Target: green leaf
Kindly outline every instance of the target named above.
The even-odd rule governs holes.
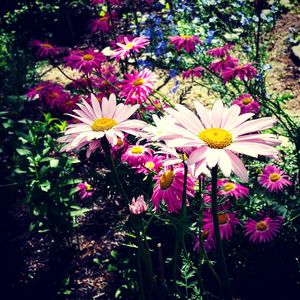
[[[49,180],[46,181],[41,184],[40,185],[40,189],[43,191],[48,192],[51,188],[51,184]]]
[[[50,162],[50,167],[52,168],[56,168],[58,166],[59,162],[59,160],[57,159],[51,159]]]
[[[18,154],[22,156],[27,155],[27,156],[32,154],[30,150],[25,148],[17,148],[16,150]]]

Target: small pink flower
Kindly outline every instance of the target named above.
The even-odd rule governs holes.
[[[55,107],[63,110],[64,106],[64,103],[71,97],[69,93],[65,91],[64,90],[62,86],[55,84],[51,84],[53,85],[48,85],[43,94],[45,100],[47,105],[52,109],[56,108]]]
[[[277,167],[269,165],[266,166],[266,167],[262,169],[263,175],[262,173],[259,177],[259,183],[263,186],[268,190],[272,192],[276,192],[283,191],[284,187],[291,185],[293,183],[289,180],[289,176],[287,175],[281,170]]]
[[[146,145],[142,145],[136,144],[138,145],[133,145],[128,147],[128,149],[124,152],[122,156],[122,160],[123,162],[127,162],[130,166],[135,167],[145,164],[149,156],[152,156],[153,150]]]
[[[198,78],[202,77],[202,76],[204,69],[205,68],[203,68],[199,66],[200,67],[196,67],[188,70],[187,71],[183,71],[182,74],[183,79],[187,79],[191,77],[198,77]]]
[[[223,180],[218,180],[217,187],[218,185],[218,193],[217,193],[219,197],[226,197],[224,196],[230,197],[234,197],[236,200],[248,197],[249,193],[249,189],[240,184],[235,183],[231,181],[225,180],[227,179],[221,179]],[[204,202],[207,203],[211,203],[211,198],[210,194],[204,194]],[[211,185],[210,185],[206,187],[206,190],[210,193],[211,193]]]
[[[183,49],[188,53],[193,52],[195,51],[197,43],[198,44],[202,45],[202,41],[199,38],[199,37],[195,35],[189,36],[191,35],[182,35],[178,36],[171,36],[169,37],[170,43],[174,45],[176,50],[179,51]]]
[[[41,82],[37,85],[31,88],[26,94],[27,97],[31,100],[37,98],[41,99],[41,96],[44,95],[45,91],[47,88],[47,87],[52,85],[53,84],[49,81],[45,81],[47,82]]]
[[[126,79],[123,81],[121,89],[121,96],[126,98],[125,104],[133,104],[137,103],[141,104],[143,102],[147,100],[148,95],[152,92],[154,88],[154,84],[157,80],[157,75],[148,69],[145,69],[140,72],[134,70],[133,73],[125,75]]]
[[[31,46],[34,47],[38,48],[37,49],[36,55],[40,58],[46,58],[53,57],[59,54],[61,50],[61,49],[53,45],[48,42],[47,41],[43,42],[36,40],[32,42],[31,41]]]
[[[222,240],[223,239],[229,240],[232,236],[236,229],[236,225],[241,223],[240,222],[235,216],[235,214],[228,212],[218,212],[218,220],[220,231],[220,235]],[[210,238],[214,236],[214,230],[213,217],[211,212],[204,211],[203,214],[203,231],[208,230],[209,235],[207,236]]]
[[[203,244],[205,252],[209,252],[213,249],[215,248],[215,238],[212,236],[209,237],[209,231],[207,230],[203,231],[202,232],[202,237],[204,245]],[[200,244],[199,237],[197,236],[195,236],[194,241],[194,251],[200,252]]]
[[[100,16],[99,18],[92,20],[92,21],[89,27],[93,33],[98,32],[107,32],[111,30],[111,24],[110,15],[107,11],[104,16]],[[114,12],[112,12],[112,17],[114,21],[117,17],[117,14]]]
[[[158,173],[159,171],[162,167],[163,166],[162,162],[162,158],[163,157],[155,155],[157,156],[148,156],[144,163],[141,165],[137,167],[137,173],[142,173],[146,175],[152,172]]]
[[[104,55],[100,52],[98,52],[93,49],[88,49],[84,50],[77,50],[71,51],[69,56],[65,58],[65,65],[70,67],[73,69],[81,71],[85,73],[85,74],[89,74],[94,70],[95,70],[99,69],[104,61],[106,61],[106,56]]]
[[[254,100],[250,94],[244,94],[240,96],[235,100],[231,102],[232,105],[236,104],[237,105],[241,108],[241,113],[258,113],[260,109],[260,104],[256,101]]]
[[[79,197],[82,199],[84,199],[92,196],[94,191],[94,187],[93,189],[92,186],[86,182],[82,182],[84,183],[79,183],[77,186],[77,190],[79,194]]]
[[[269,217],[265,217],[257,221],[253,219],[248,219],[244,225],[245,229],[245,235],[249,237],[250,241],[256,243],[264,243],[269,242],[274,239],[279,232],[281,227],[282,227],[283,222],[283,218],[278,216],[273,218]]]
[[[230,44],[225,44],[225,45],[221,47],[217,47],[209,50],[207,52],[208,54],[214,57],[219,57],[217,58],[226,57],[224,56],[228,55],[228,51],[231,49],[232,45]]]
[[[68,113],[72,112],[72,111],[76,106],[78,102],[79,104],[80,99],[80,95],[76,95],[74,96],[70,96],[70,97],[65,99],[65,100],[61,105],[60,107],[63,112],[67,112]]]
[[[154,206],[155,210],[158,210],[161,201],[165,202],[167,206],[168,212],[172,213],[173,212],[177,213],[180,211],[182,203],[182,198],[184,177],[184,173],[182,168],[174,168],[173,170],[169,169],[166,169],[162,171],[157,175],[153,178],[156,182],[153,190],[153,194],[151,200]],[[194,186],[195,188],[195,180],[189,175],[187,179],[186,191],[188,197],[193,197],[195,194]]]
[[[111,58],[115,58],[118,61],[122,59],[122,60],[134,53],[138,53],[143,49],[150,43],[149,39],[144,36],[133,38],[124,37],[124,43],[118,43],[120,42],[115,43],[120,47],[116,49],[111,56]]]
[[[223,70],[221,75],[225,83],[232,79],[237,77],[241,80],[249,80],[255,77],[256,77],[257,73],[256,69],[250,64],[249,63],[245,64],[236,66],[233,68],[225,70]]]
[[[129,206],[129,211],[130,209],[131,213],[137,215],[142,213],[148,210],[148,206],[144,200],[144,196],[142,195],[139,196],[138,196],[136,200],[133,196],[132,202]]]
[[[222,60],[213,61],[209,66],[210,70],[211,70],[216,73],[221,73],[226,70],[231,69],[237,66],[239,62],[239,59],[234,58],[228,55],[226,57],[221,59]]]

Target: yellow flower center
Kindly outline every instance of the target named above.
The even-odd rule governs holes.
[[[56,92],[51,92],[48,96],[49,98],[54,99],[58,97],[60,95]]]
[[[138,78],[134,80],[133,83],[134,86],[139,86],[144,84],[145,82],[146,81],[142,78]]]
[[[103,22],[108,20],[108,17],[106,16],[102,16],[104,17],[100,17],[99,20],[100,21],[102,21]]]
[[[125,49],[127,49],[128,50],[133,48],[134,44],[135,43],[129,43],[125,45],[124,48]]]
[[[268,225],[267,222],[263,221],[259,221],[261,222],[257,222],[256,225],[256,230],[260,231],[264,231],[268,229]]]
[[[143,147],[139,146],[135,146],[133,147],[132,147],[130,151],[131,151],[132,154],[142,154],[143,152]]]
[[[273,182],[275,182],[281,179],[281,176],[277,173],[272,173],[271,175],[270,173],[269,179]]]
[[[86,54],[82,56],[83,60],[86,61],[90,61],[94,59],[94,56],[90,54]]]
[[[226,192],[228,192],[235,189],[235,184],[231,183],[232,182],[228,182],[224,184],[223,185],[223,190]]]
[[[188,39],[192,38],[191,37],[190,35],[181,35],[181,38]]]
[[[226,224],[229,218],[227,213],[222,213],[218,214],[218,223],[222,225],[222,224]]]
[[[50,49],[54,47],[50,44],[48,43],[44,43],[40,45],[42,46],[42,47]]]
[[[219,128],[209,128],[204,130],[198,134],[198,138],[202,140],[211,148],[218,149],[222,149],[226,147],[232,143],[232,135],[229,131]]]
[[[162,190],[166,190],[167,189],[172,185],[174,178],[175,175],[173,171],[171,170],[167,170],[160,178],[160,187]]]
[[[253,100],[249,97],[245,98],[242,100],[242,102],[245,106],[246,105],[250,104],[252,101]]]
[[[41,86],[39,86],[35,88],[36,91],[40,91],[45,87]]]
[[[153,169],[155,165],[151,160],[150,162],[146,162],[145,165],[145,167],[149,169]]]
[[[86,186],[86,191],[88,191],[88,192],[93,190],[92,186],[90,184],[86,184],[85,188]]]
[[[91,126],[93,131],[99,132],[102,131],[108,130],[112,128],[113,127],[118,124],[114,119],[108,118],[99,118],[101,119],[96,119],[92,124]]]
[[[184,161],[186,161],[188,158],[187,154],[185,153],[181,154],[178,154],[178,157]]]

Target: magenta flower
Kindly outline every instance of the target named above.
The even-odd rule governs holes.
[[[220,231],[220,235],[222,240],[224,239],[229,240],[232,236],[236,229],[236,225],[241,223],[240,222],[235,216],[235,214],[228,212],[218,212],[218,220]],[[212,238],[214,235],[214,230],[213,217],[211,212],[204,211],[203,214],[203,231],[208,230],[208,238]]]
[[[158,173],[162,167],[163,165],[161,156],[156,155],[154,156],[148,156],[143,164],[138,166],[137,169],[137,173],[141,173],[146,175],[152,172]]]
[[[279,140],[272,134],[261,134],[259,131],[271,128],[275,120],[269,117],[252,120],[247,120],[254,115],[250,113],[240,115],[240,106],[234,105],[229,108],[224,107],[221,100],[215,102],[211,112],[202,106],[199,102],[194,102],[199,118],[191,111],[184,106],[179,104],[174,105],[176,109],[168,108],[166,110],[174,120],[170,119],[167,125],[167,131],[161,133],[158,139],[164,140],[169,147],[197,147],[189,156],[187,163],[189,166],[195,164],[195,177],[198,177],[204,166],[211,168],[218,165],[225,176],[229,177],[232,170],[243,182],[248,180],[247,171],[239,157],[235,153],[248,155],[254,157],[261,155],[274,157],[278,152],[273,146],[280,144]]]
[[[199,66],[200,67],[197,67],[190,69],[186,71],[183,71],[182,74],[183,79],[187,79],[191,77],[198,77],[198,78],[202,77],[204,69],[205,68],[203,68]]]
[[[107,32],[111,30],[111,24],[110,15],[107,11],[104,16],[100,16],[99,18],[92,20],[92,21],[89,26],[91,30],[93,33],[98,32]],[[112,17],[114,21],[117,17],[117,14],[114,12],[112,12]]]
[[[31,46],[34,47],[38,48],[37,49],[36,55],[40,58],[46,58],[53,57],[59,54],[61,50],[61,49],[53,45],[48,42],[47,41],[43,42],[36,40],[32,42],[31,41]]]
[[[268,190],[272,192],[276,192],[283,191],[284,187],[291,185],[292,185],[292,181],[288,180],[289,176],[287,175],[281,170],[277,167],[269,165],[266,166],[266,167],[262,169],[262,173],[259,177],[259,183],[263,186]]]
[[[100,52],[98,52],[93,49],[87,49],[85,50],[77,50],[71,51],[69,56],[65,58],[65,65],[70,67],[73,69],[84,72],[85,74],[89,74],[94,70],[95,70],[99,69],[104,61],[106,61],[106,56],[104,55]]]
[[[37,85],[31,88],[26,94],[27,97],[31,100],[37,98],[41,99],[41,96],[43,96],[47,88],[47,87],[52,86],[52,83],[49,81],[45,81],[47,82],[41,82]]]
[[[220,73],[219,74],[226,70],[231,69],[237,66],[238,66],[239,60],[228,55],[226,57],[221,59],[222,60],[213,61],[209,66],[210,70],[211,70],[216,73]]]
[[[225,83],[232,79],[237,77],[241,80],[249,80],[255,77],[256,77],[257,73],[256,69],[250,64],[248,62],[247,64],[239,65],[234,67],[234,68],[223,70],[221,75]]]
[[[121,158],[123,162],[127,162],[130,166],[135,167],[137,167],[144,164],[147,160],[149,156],[152,156],[153,152],[153,150],[146,145],[140,145],[139,144],[135,145],[129,146],[127,150],[123,153],[122,158]]]
[[[217,193],[219,197],[223,196],[224,197],[234,197],[236,200],[248,197],[249,193],[249,189],[240,184],[234,183],[234,182],[223,179],[219,180],[217,184],[218,188],[218,193]],[[204,194],[204,202],[207,203],[211,203],[211,197],[208,193]],[[211,192],[211,185],[210,185],[206,187],[206,189],[210,194]]]
[[[248,219],[245,223],[244,225],[245,229],[245,235],[249,237],[250,241],[256,243],[264,243],[269,242],[274,239],[280,230],[281,227],[283,223],[283,218],[281,217],[269,218],[271,217],[264,217],[266,218],[262,218],[259,222],[253,219]]]
[[[169,37],[170,43],[174,45],[176,50],[179,51],[183,49],[188,53],[193,52],[195,51],[197,43],[198,44],[202,44],[202,42],[199,38],[198,36],[194,35],[193,36],[187,35],[182,35],[178,36],[171,36]]]
[[[131,213],[137,215],[142,213],[148,210],[148,206],[144,200],[144,196],[142,195],[141,195],[136,198],[138,199],[133,198],[132,201],[133,202],[129,205],[129,209]]]
[[[209,231],[207,230],[203,231],[202,232],[202,237],[204,245],[203,244],[205,252],[209,253],[208,252],[215,248],[215,240],[213,236],[211,237],[209,237]],[[200,244],[199,237],[197,236],[195,236],[194,241],[194,246],[193,250],[199,252],[200,250]]]
[[[240,96],[235,100],[231,102],[232,105],[236,104],[237,105],[241,108],[241,113],[258,113],[260,109],[260,104],[256,101],[254,100],[250,94],[244,94]]]
[[[70,94],[64,90],[62,86],[55,84],[51,84],[53,85],[48,85],[44,91],[43,95],[46,103],[51,109],[54,109],[55,107],[64,111],[64,105],[67,100],[71,98]]]
[[[115,58],[118,61],[122,59],[122,60],[134,53],[138,53],[143,49],[150,43],[149,39],[144,36],[140,36],[142,37],[137,37],[132,39],[127,37],[124,37],[124,43],[118,43],[120,42],[115,43],[120,47],[116,49],[111,56],[111,58]]]
[[[148,95],[152,92],[154,88],[154,84],[157,80],[157,75],[148,69],[145,69],[140,72],[134,70],[133,73],[125,75],[126,79],[124,79],[121,89],[121,97],[126,97],[126,104],[133,104],[137,103],[141,104],[143,102],[147,100]]]
[[[154,206],[155,210],[158,210],[160,202],[163,201],[167,206],[168,212],[172,213],[173,212],[177,213],[180,211],[182,203],[183,184],[184,178],[184,173],[182,168],[174,168],[173,170],[169,169],[166,169],[160,172],[158,175],[154,176],[155,184],[151,200]],[[195,194],[194,186],[195,188],[195,180],[190,176],[188,176],[186,188],[188,197],[193,197]]]
[[[79,195],[80,198],[83,199],[90,197],[93,195],[94,190],[91,185],[86,182],[82,182],[77,185],[77,191]]]
[[[231,44],[225,44],[224,46],[220,47],[218,47],[208,50],[207,53],[212,56],[215,57],[219,58],[224,57],[227,55],[228,55],[228,53],[232,46]]]
[[[111,145],[113,145],[117,142],[117,138],[124,138],[124,132],[134,135],[139,135],[139,131],[147,124],[142,121],[134,119],[129,121],[129,119],[132,115],[138,109],[139,105],[129,106],[122,104],[116,104],[116,96],[112,93],[108,99],[103,97],[101,107],[95,96],[91,94],[91,99],[92,105],[89,105],[84,99],[82,104],[76,104],[80,109],[73,110],[74,114],[67,114],[69,115],[79,121],[79,122],[68,126],[65,132],[65,136],[58,139],[59,142],[68,143],[60,151],[71,151],[74,149],[79,149],[93,140],[98,140],[105,136]]]

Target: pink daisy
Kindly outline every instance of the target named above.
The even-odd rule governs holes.
[[[142,213],[148,210],[148,206],[144,200],[144,196],[142,195],[141,195],[137,197],[137,199],[134,198],[134,196],[130,205],[129,204],[129,209],[131,213],[137,215]]]
[[[249,189],[240,184],[234,183],[234,182],[223,179],[222,180],[218,180],[217,187],[218,185],[218,196],[229,197],[234,197],[236,200],[248,197],[249,193]],[[207,203],[211,203],[211,198],[210,194],[206,194],[204,196],[204,202]],[[211,193],[211,185],[210,185],[206,187],[206,190],[210,193]]]
[[[99,18],[92,20],[89,27],[93,33],[100,31],[101,32],[107,32],[111,30],[111,26],[110,15],[107,11],[104,16],[100,16]],[[112,17],[114,21],[117,17],[117,14],[114,12],[112,12]]]
[[[177,213],[180,211],[182,203],[183,186],[184,178],[184,173],[182,168],[175,168],[172,170],[170,169],[166,169],[160,172],[158,175],[154,176],[155,185],[153,190],[153,194],[151,200],[154,206],[155,210],[158,210],[160,202],[163,201],[167,206],[168,212],[172,213],[173,212]],[[195,188],[195,180],[190,176],[188,176],[186,188],[188,197],[194,197],[195,193],[194,186]]]
[[[218,57],[219,58],[224,57],[229,54],[228,53],[232,46],[231,44],[225,44],[224,46],[220,47],[218,47],[211,49],[207,51],[208,54],[214,57]]]
[[[226,70],[229,69],[231,69],[237,66],[239,62],[239,59],[234,58],[228,55],[226,57],[216,61],[211,62],[209,66],[210,70],[211,70],[216,73],[221,73]]]
[[[82,182],[77,185],[77,190],[80,198],[83,199],[90,197],[93,195],[94,190],[91,185],[86,182]]]
[[[237,77],[241,80],[249,80],[256,76],[257,75],[257,71],[256,70],[251,64],[247,63],[248,64],[239,65],[232,68],[231,69],[223,70],[221,75],[225,83],[234,78]]]
[[[235,100],[231,103],[232,105],[236,104],[237,105],[241,108],[241,113],[250,113],[248,112],[258,113],[260,109],[260,104],[256,101],[254,100],[250,94],[244,94],[240,96]]]
[[[144,164],[147,160],[149,156],[152,156],[153,152],[153,150],[146,145],[141,145],[137,144],[135,145],[129,146],[127,150],[123,153],[122,158],[121,158],[123,162],[127,162],[130,166],[135,167],[137,167]]]
[[[106,61],[106,56],[104,55],[100,52],[98,52],[93,49],[87,49],[85,50],[77,50],[71,51],[69,56],[65,58],[65,65],[70,67],[73,69],[81,71],[87,74],[89,74],[94,70],[95,70],[99,69],[104,61]]]
[[[43,94],[44,96],[45,91],[47,88],[47,87],[52,85],[52,83],[48,81],[44,82],[41,82],[37,85],[31,88],[26,94],[27,97],[32,100],[36,98],[38,98],[40,99]]]
[[[79,149],[93,140],[98,140],[105,136],[111,145],[115,144],[118,137],[124,138],[124,132],[134,135],[139,135],[139,131],[147,124],[142,121],[134,119],[132,120],[128,120],[137,109],[138,109],[139,105],[129,106],[122,104],[116,104],[116,96],[112,93],[108,99],[103,97],[101,107],[95,96],[91,94],[91,99],[92,105],[89,105],[84,99],[82,104],[76,104],[80,109],[73,110],[74,114],[68,114],[72,117],[79,121],[79,123],[69,125],[65,132],[65,136],[57,140],[60,142],[68,143],[60,151],[71,151],[74,149]]]
[[[220,235],[222,240],[224,239],[229,240],[232,236],[236,229],[236,225],[241,223],[240,222],[235,216],[235,214],[228,212],[218,212],[218,224],[219,222]],[[214,230],[213,217],[211,212],[204,211],[203,214],[203,231],[208,230],[208,237],[211,238],[214,236]]]
[[[209,237],[209,231],[207,230],[203,231],[202,232],[202,237],[204,245],[204,249],[207,253],[213,249],[215,248],[215,240],[213,236]],[[199,252],[200,248],[200,244],[199,237],[197,236],[195,236],[194,241],[194,251],[195,251]]]
[[[282,170],[275,166],[267,165],[266,167],[262,169],[262,173],[259,177],[259,183],[267,189],[272,192],[276,192],[283,191],[284,187],[291,185],[293,183],[289,180],[289,176],[285,174]]]
[[[49,85],[45,90],[43,94],[45,100],[47,105],[52,109],[56,107],[56,108],[63,109],[65,101],[66,102],[71,97],[69,93],[65,91],[64,91],[63,87],[59,85],[53,84],[54,85]]]
[[[195,48],[197,44],[202,44],[202,42],[199,38],[199,37],[195,35],[189,36],[191,35],[182,35],[178,36],[171,36],[169,37],[170,43],[174,45],[176,50],[179,51],[183,49],[188,53],[196,51],[195,50]]]
[[[280,230],[281,227],[283,223],[283,218],[281,217],[269,218],[271,217],[266,217],[258,221],[257,221],[253,219],[248,219],[245,223],[244,228],[245,226],[245,233],[246,237],[248,235],[251,242],[258,243],[264,243],[269,242],[274,239]]]
[[[131,39],[127,38],[129,37],[124,37],[124,43],[118,43],[120,42],[115,43],[120,47],[116,49],[111,56],[111,58],[115,58],[118,61],[122,59],[122,60],[129,56],[135,52],[138,53],[143,49],[150,43],[149,39],[144,36],[140,36],[142,37],[138,37]]]
[[[190,69],[186,71],[183,71],[182,74],[183,79],[187,79],[191,77],[198,77],[198,78],[202,77],[204,69],[205,68],[203,68],[199,66],[200,67],[197,67]]]
[[[148,69],[145,69],[140,72],[135,70],[130,74],[126,74],[126,79],[123,81],[121,89],[121,96],[126,98],[126,104],[130,104],[141,103],[147,99],[148,95],[152,92],[154,88],[154,84],[157,80],[157,75]]]
[[[157,155],[153,156],[148,156],[143,164],[137,167],[137,173],[142,173],[146,175],[152,172],[158,173],[162,167],[163,166],[162,161],[162,157]]]
[[[60,107],[63,112],[67,112],[68,113],[72,112],[73,108],[74,110],[76,106],[79,101],[80,97],[80,95],[74,95],[76,96],[71,96],[64,101],[61,105]]]
[[[36,40],[32,42],[31,41],[31,46],[36,47],[37,49],[36,55],[40,58],[46,58],[53,57],[59,54],[61,50],[61,49],[53,45],[48,42],[47,41],[43,42]]]
[[[272,134],[261,134],[259,131],[271,128],[275,121],[273,118],[268,117],[252,120],[247,120],[254,115],[250,113],[240,115],[240,106],[234,105],[229,108],[224,107],[222,101],[218,100],[213,105],[212,111],[207,110],[203,105],[198,102],[194,102],[195,107],[200,119],[191,111],[184,106],[179,104],[174,105],[176,109],[168,108],[166,110],[174,120],[169,122],[167,132],[162,132],[158,139],[164,140],[169,147],[198,147],[189,156],[187,163],[189,166],[195,164],[195,177],[199,176],[204,165],[210,168],[219,165],[221,170],[226,177],[229,177],[232,170],[243,182],[248,181],[248,176],[247,171],[239,157],[233,153],[244,154],[254,157],[261,155],[273,157],[279,152],[273,146],[280,144],[279,140]]]

